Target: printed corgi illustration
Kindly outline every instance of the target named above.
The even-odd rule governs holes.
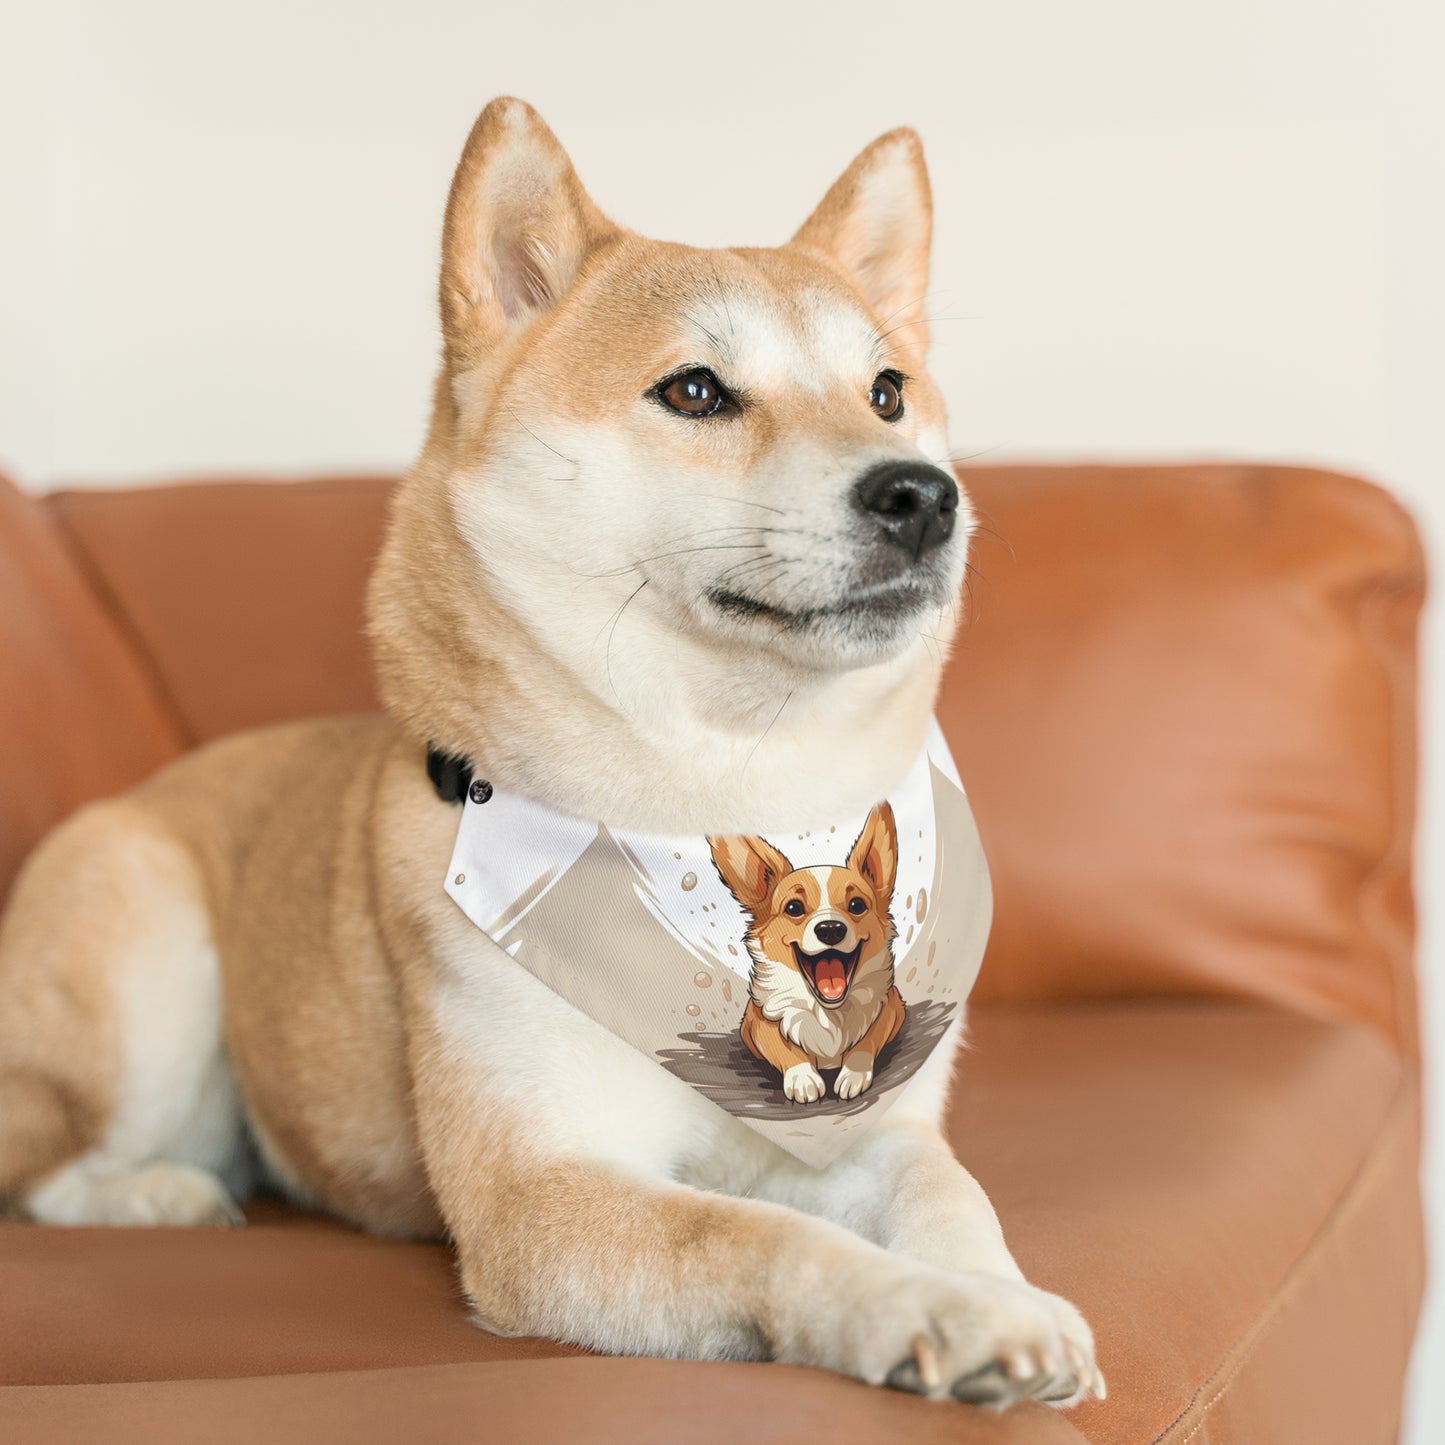
[[[852,1099],[872,1086],[877,1057],[904,1023],[905,1007],[894,983],[892,897],[898,862],[898,841],[892,808],[886,801],[874,807],[844,864],[795,869],[782,852],[761,837],[708,838],[716,871],[751,918],[745,941],[751,958],[750,997],[741,1025],[742,1042],[757,1057],[779,1071],[785,1096],[796,1103],[814,1103],[827,1092],[820,1069],[839,1069],[833,1089],[840,1099]]]

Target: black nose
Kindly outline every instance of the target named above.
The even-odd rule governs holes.
[[[857,482],[854,493],[856,506],[875,519],[886,537],[917,561],[926,552],[944,543],[953,533],[960,495],[954,478],[945,471],[924,463],[901,460],[880,463],[868,469]]]
[[[833,947],[842,941],[846,934],[846,927],[844,923],[834,920],[826,920],[816,924],[814,930],[819,941],[828,947]]]

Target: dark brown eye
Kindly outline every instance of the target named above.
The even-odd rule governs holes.
[[[874,381],[869,396],[870,405],[877,415],[888,421],[896,420],[901,414],[903,409],[902,396],[903,379],[898,373],[885,371],[879,374]]]
[[[804,914],[805,910],[803,903],[797,899],[791,899],[784,906],[784,912],[791,917],[800,917]]]
[[[708,416],[717,411],[722,404],[723,394],[718,379],[707,370],[697,369],[672,378],[657,392],[663,403],[673,411],[690,416]]]
[[[860,896],[856,896],[848,902],[848,911],[856,916],[866,911],[867,907],[866,901]]]

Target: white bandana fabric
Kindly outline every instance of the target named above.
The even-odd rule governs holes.
[[[925,749],[891,797],[868,814],[802,833],[730,839],[633,833],[565,814],[519,794],[475,783],[465,803],[445,887],[467,917],[511,957],[568,1001],[732,1115],[811,1166],[824,1167],[886,1111],[962,1008],[977,975],[991,920],[991,893],[983,849],[947,746],[935,723]]]

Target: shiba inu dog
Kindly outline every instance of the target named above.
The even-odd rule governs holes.
[[[885,802],[874,806],[844,865],[795,869],[782,852],[761,837],[714,838],[709,841],[717,872],[753,920],[745,938],[752,961],[749,1001],[740,1030],[747,1049],[779,1072],[787,1099],[813,1104],[826,1093],[820,1068],[839,1069],[834,1088],[839,1099],[852,1099],[871,1087],[877,1057],[902,1026],[906,1008],[894,983],[892,897],[898,862],[898,839],[891,807]]]
[[[452,1238],[475,1319],[498,1333],[542,1333],[604,1351],[803,1362],[921,1393],[1002,1404],[1029,1396],[1064,1403],[1103,1389],[1088,1327],[1072,1305],[1022,1279],[987,1199],[941,1138],[951,1048],[937,1047],[881,1121],[824,1170],[802,1165],[567,1004],[470,922],[441,889],[459,821],[423,769],[427,744],[485,767],[484,777],[567,813],[641,831],[756,836],[864,814],[902,777],[926,735],[972,518],[944,459],[944,405],[925,368],[930,195],[918,138],[895,130],[864,149],[786,246],[708,251],[649,241],[614,224],[593,204],[553,134],[523,102],[489,104],[467,140],[445,209],[440,288],[443,355],[425,447],[396,496],[368,602],[385,717],[283,726],[226,739],[191,754],[128,795],[83,808],[41,844],[18,881],[0,932],[0,1191],[12,1209],[49,1223],[231,1224],[256,1177],[375,1232]],[[832,963],[812,976],[825,1017],[838,979]],[[880,928],[881,861],[869,906]]]

